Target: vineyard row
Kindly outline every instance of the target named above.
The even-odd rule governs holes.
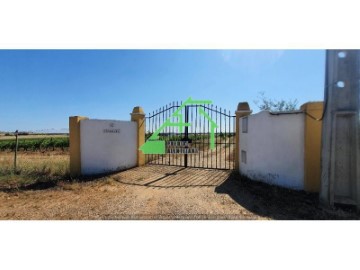
[[[18,150],[27,151],[44,151],[60,149],[64,151],[65,149],[69,147],[69,138],[50,138],[28,139],[19,139],[18,144]],[[16,145],[16,144],[15,140],[0,140],[0,151],[15,151]]]

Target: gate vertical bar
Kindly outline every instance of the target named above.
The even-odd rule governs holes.
[[[155,120],[154,118],[155,122],[155,131],[154,129],[155,133],[158,129],[159,128],[158,123],[159,114],[160,110],[162,109],[159,109],[159,112],[157,109],[155,115]],[[159,154],[156,154],[156,164],[160,165],[159,164]]]
[[[211,168],[213,168],[213,160],[211,150],[212,152],[211,146],[210,148],[211,141],[212,137],[211,139],[211,135],[210,131],[212,127],[211,126],[209,132],[208,130],[209,134],[209,150],[211,161]],[[212,120],[213,116],[213,104],[211,104],[211,110],[209,115],[212,115],[210,116]]]
[[[218,148],[217,150],[218,146],[217,143],[218,133],[218,129],[216,129],[215,137],[215,141],[216,153],[215,152],[216,160],[216,165],[215,167],[217,170],[218,166],[218,158],[217,160],[218,154]],[[216,105],[215,111],[216,119],[215,123],[216,122],[217,125],[218,123],[218,109]]]
[[[166,110],[165,112],[165,107],[163,107],[162,110],[162,124],[161,122],[160,126],[164,124],[163,123],[165,122],[165,116]],[[165,137],[166,139],[166,130],[167,129],[163,130],[162,137],[163,141],[164,139],[166,143]],[[164,155],[165,154],[161,155],[162,159],[162,165],[164,165]]]
[[[225,170],[226,168],[226,163],[227,151],[226,146],[227,130],[227,124],[226,113],[226,109],[224,109],[224,115],[225,129],[224,142],[223,146],[224,144],[224,149],[225,153],[224,156],[224,160]]]
[[[222,143],[221,145],[222,141],[223,133],[222,120],[223,116],[222,113],[222,109],[220,106],[220,130],[219,143],[220,147],[219,154],[219,159],[220,167],[223,165],[221,165],[222,163]]]
[[[198,117],[197,112],[198,108],[196,104],[195,109],[195,138],[194,140],[195,144],[195,148],[198,148],[198,137],[197,133],[198,125]],[[199,156],[194,154],[194,162],[193,166],[196,167],[197,165],[197,157]],[[200,155],[200,150],[199,153]]]
[[[154,117],[152,117],[151,120],[152,132],[151,130],[152,134],[155,132],[154,127]],[[151,163],[155,164],[154,160],[154,156],[156,155],[152,154],[151,155]],[[155,112],[154,110],[152,115],[154,116]]]
[[[189,141],[189,136],[188,132],[189,132],[187,124],[189,123],[189,106],[185,106],[185,125],[186,123],[185,130],[185,141]],[[188,155],[189,154],[185,153],[184,158],[184,165],[186,169],[188,166]]]
[[[198,133],[199,135],[197,141],[196,147],[199,149],[198,154],[198,163],[197,163],[200,168],[201,156],[201,148],[200,149],[199,145],[201,146],[201,120],[202,119],[198,118],[198,105],[196,108],[196,118],[198,122]]]
[[[189,115],[190,113],[190,122],[192,123],[190,127],[191,143],[191,145],[193,145],[192,142],[193,144],[194,134],[194,123],[193,112],[193,108],[192,106]],[[190,166],[194,167],[194,163],[193,159],[194,155],[190,155]]]
[[[205,161],[204,163],[205,159],[205,133],[206,135],[205,130],[205,117],[201,116],[201,118],[203,125],[202,143],[203,156],[202,161],[202,167],[205,167]],[[204,106],[204,110],[205,112],[205,108]]]
[[[205,120],[207,120],[205,116],[204,117],[203,116],[204,120],[205,121],[207,122],[207,129],[206,134],[207,132],[207,156],[206,158],[207,168],[209,168],[209,154],[210,150],[209,146],[210,142],[210,122],[208,121]],[[210,115],[210,110],[208,106],[207,109],[207,115]]]

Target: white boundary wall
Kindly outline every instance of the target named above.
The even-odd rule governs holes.
[[[243,133],[243,119],[247,117],[240,118],[240,136],[239,167],[241,173],[253,179],[276,185],[293,189],[304,190],[304,123],[305,121],[303,113],[298,113],[271,115],[268,111],[264,111],[257,114],[247,116],[248,133]],[[244,161],[244,151],[246,152],[246,164]]]
[[[91,120],[83,120],[80,122],[81,150],[81,173],[84,175],[98,174],[118,171],[134,167],[137,165],[137,125],[135,122],[127,121],[103,120]]]

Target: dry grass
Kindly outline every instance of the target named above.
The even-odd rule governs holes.
[[[56,182],[60,180],[64,180],[69,179],[69,157],[68,153],[64,152],[33,153],[22,152],[18,154],[17,170],[14,172],[14,153],[4,152],[0,152],[0,189],[18,188],[42,182]]]

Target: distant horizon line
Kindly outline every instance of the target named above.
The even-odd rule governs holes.
[[[52,128],[48,129],[32,130],[18,130],[19,133],[24,133],[41,134],[69,134],[69,128],[63,128],[59,129]],[[8,133],[12,134],[16,132],[14,131],[8,131],[0,130],[1,135],[3,132],[4,134]]]

